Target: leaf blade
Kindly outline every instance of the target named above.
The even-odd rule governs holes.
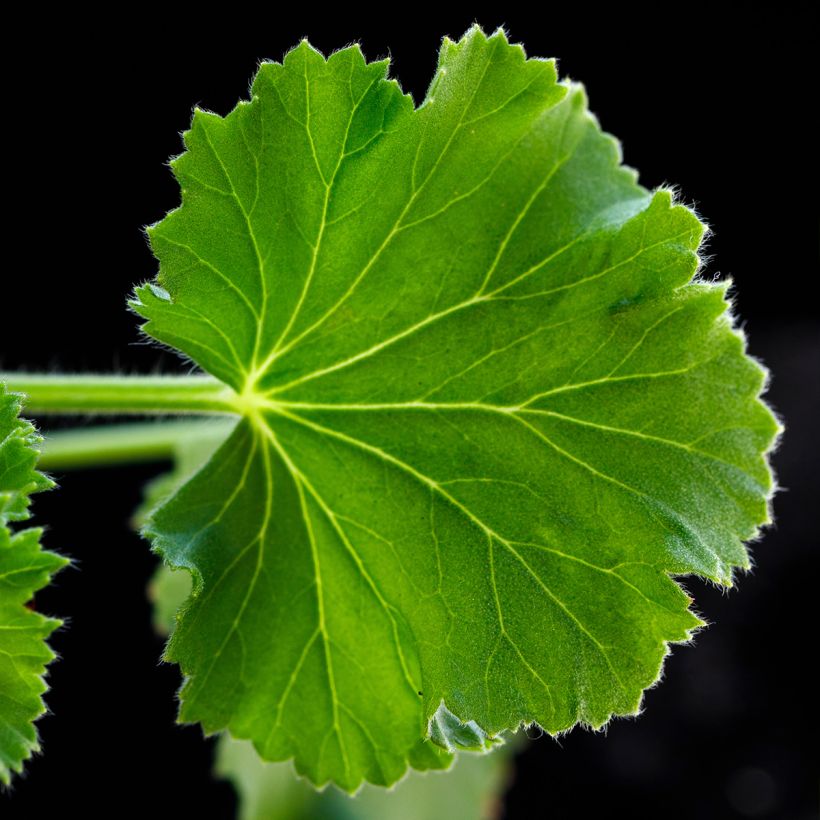
[[[134,304],[149,334],[185,353],[236,389],[246,418],[210,462],[153,516],[147,531],[168,563],[190,569],[197,582],[167,651],[187,673],[181,717],[251,740],[268,760],[294,759],[301,774],[355,791],[362,779],[388,785],[407,768],[447,765],[428,737],[451,749],[434,722],[443,706],[490,736],[532,721],[553,733],[639,711],[643,690],[656,681],[670,642],[686,641],[700,624],[671,576],[695,572],[725,584],[749,561],[743,545],[767,519],[772,482],[765,456],[779,428],[760,398],[765,372],[749,358],[727,312],[724,287],[697,279],[703,225],[664,189],[650,195],[620,163],[620,149],[588,113],[582,88],[558,83],[553,63],[526,59],[522,49],[474,28],[457,44],[445,40],[434,82],[418,110],[386,78],[387,63],[366,64],[356,47],[324,58],[304,43],[278,64],[262,65],[250,100],[224,118],[198,112],[176,167],[184,204],[151,231],[160,263],[159,286],[139,288]]]

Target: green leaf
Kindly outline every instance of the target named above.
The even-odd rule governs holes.
[[[46,710],[41,696],[47,689],[43,676],[47,665],[55,656],[44,641],[61,622],[43,616],[26,606],[36,591],[47,585],[52,575],[67,563],[66,559],[40,549],[41,528],[11,529],[8,524],[29,518],[29,494],[53,487],[53,482],[34,469],[41,440],[30,423],[19,419],[20,396],[7,392],[4,384],[0,383],[0,782],[8,784],[12,773],[22,771],[23,762],[39,749],[37,733],[33,723]]]
[[[218,744],[216,772],[234,783],[240,800],[240,820],[367,820],[429,820],[433,818],[457,817],[461,820],[489,820],[499,816],[498,803],[508,775],[511,744],[488,755],[460,755],[446,774],[412,772],[393,789],[388,791],[367,785],[353,797],[332,788],[319,792],[295,776],[289,763],[264,763],[249,742],[233,740],[224,734]]]
[[[208,463],[152,515],[146,531],[169,565],[189,569],[195,583],[166,652],[185,672],[180,718],[247,739],[270,761],[293,757],[297,770],[317,784],[393,784],[407,768],[443,767],[472,726],[470,744],[529,722],[553,733],[639,712],[643,690],[657,680],[670,642],[687,641],[700,622],[672,576],[695,573],[726,585],[749,561],[744,545],[767,520],[772,481],[765,457],[779,427],[760,399],[765,371],[749,357],[727,311],[726,286],[696,278],[703,225],[665,189],[649,195],[621,165],[617,143],[599,130],[580,87],[557,82],[553,62],[526,59],[521,48],[473,27],[458,44],[445,39],[433,84],[418,109],[386,76],[387,61],[366,64],[355,45],[326,59],[304,42],[278,63],[262,64],[250,99],[224,118],[198,110],[173,168],[182,188],[183,205],[149,230],[161,266],[156,282],[139,288],[132,306],[148,320],[143,328],[234,388],[241,422]]]

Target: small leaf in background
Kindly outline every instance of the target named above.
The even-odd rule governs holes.
[[[486,755],[460,754],[446,772],[411,772],[390,790],[366,785],[353,797],[331,786],[319,793],[305,780],[297,778],[291,763],[264,763],[249,742],[233,740],[224,734],[218,742],[216,772],[233,783],[240,799],[239,820],[397,820],[432,820],[436,818],[457,818],[461,820],[492,820],[501,816],[501,798],[509,777],[514,743]]]

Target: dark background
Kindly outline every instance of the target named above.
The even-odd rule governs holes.
[[[751,548],[756,567],[729,592],[687,579],[696,607],[712,624],[691,647],[675,647],[661,685],[648,692],[640,719],[614,721],[605,733],[573,732],[557,741],[544,737],[523,751],[504,801],[508,818],[599,817],[624,813],[631,818],[808,818],[816,816],[817,780],[815,626],[817,522],[816,473],[820,334],[814,289],[818,285],[817,132],[808,122],[816,112],[812,27],[806,14],[741,11],[722,25],[685,7],[669,7],[662,19],[585,10],[558,14],[546,6],[540,23],[536,14],[485,14],[478,19],[488,31],[503,23],[532,56],[558,56],[560,73],[584,82],[603,127],[623,140],[625,162],[640,169],[643,185],[673,184],[713,227],[711,274],[732,276],[750,351],[773,370],[768,399],[789,428],[773,460],[782,489],[774,501],[777,523]],[[303,35],[326,52],[358,39],[369,59],[392,55],[394,75],[419,103],[433,72],[440,35],[460,36],[474,18],[438,13],[434,22],[418,22],[419,9],[380,7],[381,18],[351,15],[336,21],[315,10],[294,22],[237,8],[202,26],[134,16],[55,19],[8,27],[4,36],[21,53],[4,66],[4,232],[0,325],[0,367],[131,372],[178,371],[174,358],[141,344],[124,301],[133,284],[150,278],[156,268],[140,230],[178,203],[178,190],[164,162],[178,151],[194,103],[223,114],[245,95],[258,59],[277,59]],[[67,618],[51,643],[62,657],[50,667],[49,715],[39,722],[44,751],[0,798],[2,817],[39,818],[58,810],[231,818],[233,790],[209,774],[211,749],[198,728],[174,726],[177,667],[158,663],[163,641],[152,632],[144,589],[156,560],[127,524],[145,483],[163,465],[61,474],[59,491],[36,498],[35,522],[49,524],[45,544],[76,560],[37,600],[38,609]]]

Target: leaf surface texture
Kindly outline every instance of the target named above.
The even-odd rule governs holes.
[[[743,543],[767,520],[772,479],[764,455],[779,428],[760,399],[765,371],[748,356],[727,312],[726,287],[696,278],[703,224],[665,190],[649,194],[620,163],[619,147],[588,112],[582,88],[557,81],[554,62],[529,59],[500,32],[488,38],[475,27],[458,44],[445,39],[434,80],[418,109],[387,76],[387,61],[367,64],[355,45],[325,58],[304,42],[279,63],[262,64],[247,101],[224,118],[198,110],[173,168],[182,188],[182,206],[149,230],[161,270],[156,281],[138,289],[133,304],[150,336],[177,349],[236,392],[240,422],[208,462],[151,516],[147,531],[168,564],[190,570],[194,586],[166,652],[186,673],[180,718],[250,740],[268,761],[294,757],[297,769],[317,784],[393,784],[408,768],[444,768],[457,748],[487,749],[501,732],[533,721],[551,733],[638,712],[643,690],[657,680],[669,642],[686,641],[700,622],[671,576],[694,573],[727,585],[749,562]]]

